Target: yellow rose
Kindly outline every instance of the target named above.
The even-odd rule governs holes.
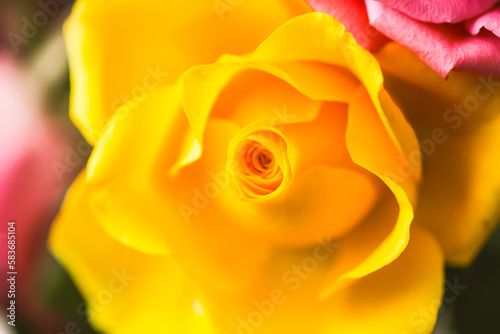
[[[500,210],[498,205],[500,198],[500,157],[500,78],[491,76],[477,76],[452,71],[447,79],[443,79],[413,54],[399,45],[393,43],[386,46],[377,56],[382,66],[386,79],[386,87],[399,104],[417,133],[423,155],[423,181],[421,186],[419,203],[414,222],[433,232],[443,250],[448,264],[461,266],[468,265],[473,259],[500,219]]]
[[[117,1],[103,2],[79,0],[65,28],[72,73],[72,117],[95,147],[86,169],[73,184],[51,233],[50,247],[74,278],[88,302],[90,320],[101,331],[116,333],[418,333],[431,333],[440,303],[443,279],[441,250],[432,237],[419,227],[411,227],[420,176],[419,156],[409,156],[420,149],[412,129],[384,89],[382,72],[374,56],[360,47],[337,20],[325,14],[311,12],[301,1],[203,2]],[[415,325],[415,312],[421,308],[430,310],[424,324]],[[153,88],[154,74],[170,73]],[[133,100],[120,99],[123,94],[136,95]],[[407,167],[412,174],[400,178]]]

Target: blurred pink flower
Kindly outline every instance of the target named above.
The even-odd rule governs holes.
[[[49,256],[46,250],[46,235],[52,218],[56,211],[63,193],[72,178],[66,177],[61,182],[51,166],[54,161],[64,161],[65,152],[64,147],[69,144],[68,138],[56,123],[43,116],[40,100],[33,84],[10,56],[0,54],[0,227],[0,249],[2,256],[0,260],[0,270],[4,273],[11,271],[7,267],[7,246],[6,237],[8,221],[14,220],[16,224],[16,270],[18,274],[16,282],[16,315],[26,320],[41,331],[49,332],[60,321],[57,316],[48,311],[38,296],[37,283],[40,279],[43,260]],[[2,289],[0,304],[5,305],[9,302],[6,291]]]

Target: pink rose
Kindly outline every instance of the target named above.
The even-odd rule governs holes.
[[[53,163],[59,161],[65,161],[66,154],[65,145],[69,145],[70,141],[67,134],[62,132],[59,124],[48,119],[40,110],[42,104],[23,69],[8,55],[0,53],[0,250],[1,254],[0,269],[2,276],[11,271],[17,271],[15,300],[16,304],[16,318],[23,319],[25,324],[46,332],[60,327],[62,319],[45,305],[41,299],[37,284],[43,272],[42,265],[49,255],[46,249],[46,235],[53,217],[56,212],[62,196],[72,176],[67,174],[61,179],[54,170]],[[8,269],[7,256],[7,235],[8,223],[11,219],[15,221],[15,270]],[[7,292],[9,287],[2,281],[1,288],[0,303],[4,314],[6,305],[10,302]],[[10,320],[3,314],[2,323]]]
[[[483,74],[500,75],[500,8],[500,4],[495,0],[438,0],[434,1],[422,0],[366,0],[364,5],[362,0],[308,0],[309,4],[317,11],[325,12],[339,19],[350,31],[361,45],[373,51],[383,42],[383,36],[375,31],[374,28],[386,36],[403,45],[418,56],[443,77],[446,77],[451,70],[455,70]]]

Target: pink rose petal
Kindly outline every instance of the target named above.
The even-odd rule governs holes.
[[[16,220],[16,270],[23,274],[17,278],[16,304],[18,315],[24,319],[26,323],[46,333],[61,326],[62,321],[54,311],[48,308],[45,302],[39,296],[37,281],[41,273],[39,264],[49,256],[46,249],[46,237],[50,224],[60,202],[61,196],[71,179],[71,174],[60,180],[53,168],[53,162],[65,162],[67,155],[65,147],[71,143],[69,138],[59,123],[53,122],[42,112],[40,96],[21,67],[10,56],[0,53],[0,227],[0,253],[7,254],[6,234],[8,221]],[[7,261],[1,260],[0,269],[3,273],[8,272]],[[0,305],[6,305],[9,301],[6,294],[1,294]]]
[[[500,6],[496,6],[484,14],[482,14],[475,18],[465,21],[464,23],[467,29],[472,35],[476,35],[480,32],[481,28],[485,28],[486,30],[490,31],[496,35],[496,36],[500,37]]]
[[[397,10],[419,21],[435,23],[456,23],[476,16],[486,11],[495,4],[498,0],[376,0],[386,6],[387,6]]]
[[[446,77],[451,70],[467,71],[482,74],[500,75],[500,62],[498,58],[500,51],[500,39],[491,34],[481,34],[477,36],[470,36],[461,25],[424,23],[416,20],[396,10],[386,6],[377,1],[367,0],[366,4],[370,23],[390,38],[405,46],[418,56],[443,77]]]
[[[340,21],[354,37],[361,46],[372,51],[378,50],[384,44],[389,40],[386,37],[370,25],[363,0],[308,0],[309,5],[316,11],[326,13],[332,16]]]

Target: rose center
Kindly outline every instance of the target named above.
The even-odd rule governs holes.
[[[270,194],[277,190],[282,184],[284,179],[283,166],[285,166],[286,144],[281,136],[271,131],[263,130],[246,135],[242,138],[236,138],[238,142],[233,149],[232,153],[229,160],[235,163],[232,167],[237,167],[230,171],[237,191],[246,199],[262,197]]]
[[[272,171],[276,164],[275,163],[274,155],[266,148],[259,144],[258,145],[248,148],[245,154],[245,161],[248,169],[257,175],[264,177],[268,175]]]

